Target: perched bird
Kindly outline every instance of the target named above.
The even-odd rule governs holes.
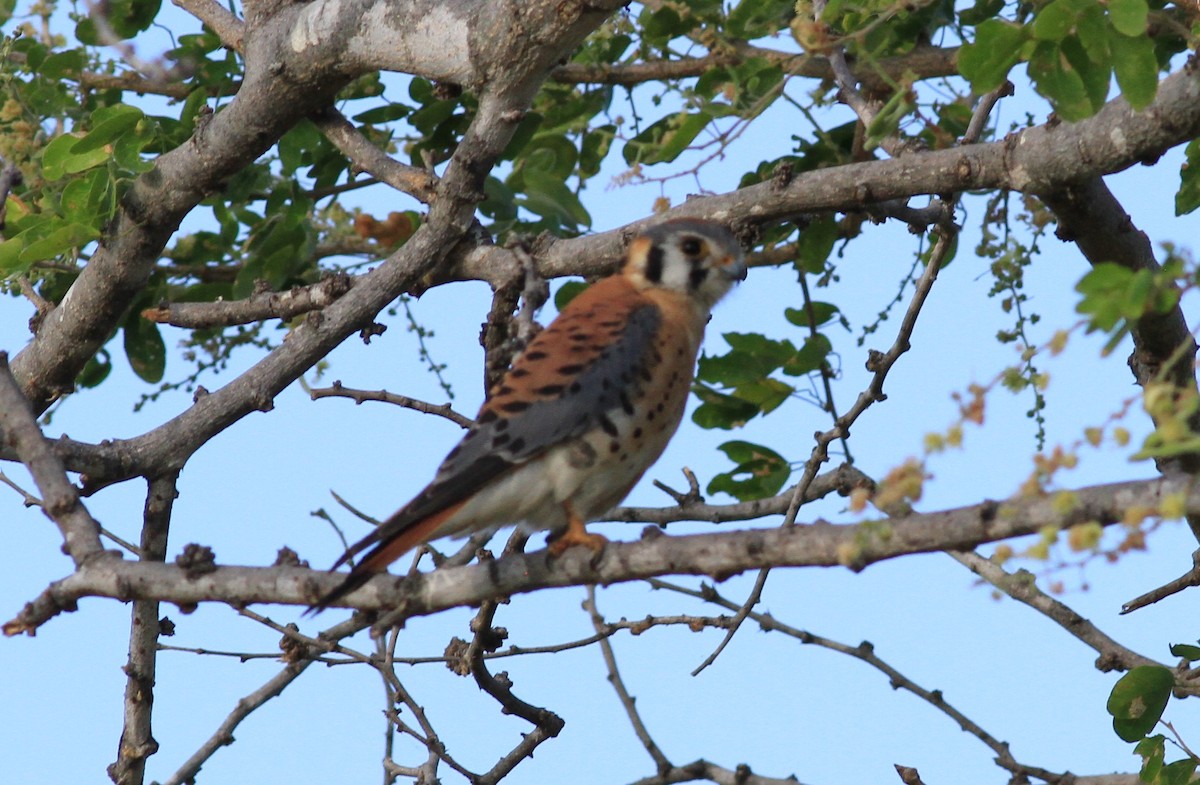
[[[471,429],[443,461],[430,485],[337,560],[332,570],[370,548],[341,584],[308,609],[317,613],[355,589],[415,546],[444,535],[461,535],[518,523],[553,531],[551,549],[556,554],[577,543],[600,549],[606,539],[586,531],[584,525],[618,504],[663,451],[682,418],[704,330],[713,306],[747,272],[739,242],[725,227],[707,221],[680,218],[653,227],[630,242],[623,269],[583,290],[535,337],[488,396]]]

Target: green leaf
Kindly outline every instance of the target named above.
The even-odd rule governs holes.
[[[77,78],[86,65],[86,55],[82,49],[71,49],[58,52],[48,56],[45,60],[37,69],[38,75],[43,78],[55,80],[66,78]]]
[[[578,157],[578,151],[575,145],[563,135],[555,134],[535,136],[522,155],[521,165],[525,171],[537,170],[559,181],[565,180],[574,173]]]
[[[1180,174],[1180,186],[1175,199],[1175,214],[1179,216],[1190,213],[1200,207],[1200,140],[1193,140],[1185,147],[1185,162],[1181,165]]]
[[[1003,83],[1009,71],[1020,60],[1020,54],[1029,34],[1024,27],[997,19],[988,19],[977,26],[975,41],[962,47],[958,61],[963,76],[967,78],[977,93],[989,92]]]
[[[566,306],[566,305],[588,287],[587,283],[580,281],[567,281],[559,287],[555,294],[554,301],[556,308],[561,312]]]
[[[1113,30],[1110,36],[1110,45],[1117,82],[1126,101],[1136,110],[1144,108],[1153,101],[1157,91],[1159,70],[1153,41],[1145,35],[1130,37]]]
[[[815,327],[827,323],[839,313],[838,307],[831,303],[813,301],[805,308],[800,309],[786,308],[784,312],[785,318],[791,323],[800,327]],[[811,324],[809,314],[811,310],[812,316]]]
[[[897,89],[872,120],[866,130],[865,147],[869,150],[875,149],[888,137],[896,133],[902,120],[910,114],[915,107],[915,93],[905,89]]]
[[[1037,45],[1028,65],[1028,73],[1037,86],[1038,92],[1050,100],[1056,112],[1067,121],[1077,121],[1091,116],[1095,111],[1081,75],[1064,56],[1062,47],[1057,42],[1043,41]]]
[[[131,367],[140,378],[149,383],[156,383],[162,380],[165,371],[166,355],[165,345],[160,333],[158,325],[141,317],[139,312],[133,312],[126,321],[123,328],[124,348]]]
[[[75,222],[66,222],[59,219],[53,219],[46,224],[55,228],[41,238],[28,243],[20,253],[20,261],[25,264],[52,259],[66,253],[80,248],[99,237],[99,232],[96,228]],[[22,233],[17,239],[23,238],[26,233]]]
[[[74,174],[105,163],[109,157],[109,151],[102,149],[91,149],[78,154],[73,153],[74,146],[80,141],[81,137],[74,134],[64,134],[51,141],[44,149],[42,153],[43,176],[49,181],[59,180],[69,174]]]
[[[505,160],[511,160],[517,157],[538,131],[543,122],[543,117],[539,112],[528,111],[519,123],[501,156]]]
[[[1004,0],[976,0],[974,6],[959,13],[959,20],[964,25],[971,26],[976,25],[997,15],[1004,7]]]
[[[1148,24],[1148,5],[1146,0],[1109,0],[1108,5],[1109,17],[1113,26],[1118,33],[1132,37],[1141,36],[1146,33]]]
[[[364,111],[354,116],[353,120],[358,123],[366,125],[376,125],[388,123],[405,117],[412,112],[412,108],[404,104],[396,103],[391,103]]]
[[[1076,21],[1076,34],[1090,61],[1105,72],[1106,86],[1112,70],[1109,43],[1110,25],[1099,5],[1087,5]]]
[[[752,404],[758,408],[761,413],[766,414],[772,411],[789,399],[795,392],[795,387],[773,378],[763,378],[739,385],[735,389],[735,397]]]
[[[759,414],[761,410],[757,405],[720,392],[703,384],[696,384],[693,390],[702,402],[692,414],[692,421],[702,428],[728,430],[742,426],[746,422]]]
[[[1169,669],[1163,667],[1143,665],[1134,668],[1118,680],[1111,693],[1107,703],[1107,710],[1113,717],[1113,726],[1118,736],[1127,742],[1135,742],[1148,735],[1162,716],[1174,685],[1174,678]]]
[[[812,221],[800,231],[797,243],[797,268],[802,271],[817,274],[824,270],[825,264],[839,237],[840,230],[832,215],[827,215]]]
[[[1039,11],[1030,28],[1034,39],[1041,41],[1060,41],[1073,31],[1078,11],[1078,0],[1055,0]]]
[[[795,358],[798,349],[789,341],[771,339],[756,333],[731,333],[722,335],[732,350],[721,356],[701,356],[698,366],[697,378],[704,382],[719,383],[731,386],[761,379]]]
[[[94,388],[104,381],[112,371],[111,355],[103,348],[88,361],[75,380],[77,386],[85,388]]]
[[[1173,656],[1182,658],[1188,660],[1189,662],[1193,661],[1200,660],[1200,646],[1188,644],[1174,644],[1170,646],[1170,651]]]
[[[832,349],[831,343],[825,335],[818,333],[808,338],[801,349],[783,366],[783,372],[788,375],[797,376],[813,372],[821,368]]]
[[[720,445],[719,449],[738,465],[731,471],[717,475],[707,485],[707,493],[726,492],[741,501],[765,498],[775,495],[783,486],[792,472],[786,460],[780,455],[764,446],[742,441],[731,441]]]
[[[30,265],[22,264],[20,260],[21,251],[25,248],[19,235],[0,242],[0,279],[5,279],[27,270]]]
[[[689,146],[696,137],[713,119],[709,112],[682,112],[659,120],[627,142],[621,153],[628,164],[640,163],[653,164],[673,161]]]
[[[1089,115],[1095,113],[1106,101],[1111,81],[1111,70],[1107,61],[1097,63],[1092,61],[1078,37],[1071,36],[1060,43],[1063,55],[1074,71],[1079,75],[1084,87],[1089,106]]]
[[[90,225],[100,225],[111,216],[106,208],[109,203],[108,196],[112,182],[106,171],[97,169],[92,171],[81,177],[73,180],[64,187],[60,201],[61,212],[64,217],[72,221]]]
[[[557,222],[561,225],[573,229],[579,225],[590,226],[592,219],[576,195],[558,178],[535,169],[522,173],[525,184],[525,196],[517,201],[522,206],[538,215]]]
[[[795,16],[795,0],[742,0],[729,13],[727,19],[727,32],[736,38],[750,40],[772,34],[787,26],[791,16]]]
[[[144,116],[143,112],[135,107],[122,104],[113,107],[102,117],[98,110],[92,118],[97,122],[86,135],[70,148],[70,155],[79,156],[103,148],[136,126]]]
[[[1163,766],[1158,775],[1156,785],[1189,785],[1192,781],[1197,765],[1195,760],[1185,758]]]
[[[157,15],[160,9],[160,0],[110,0],[105,6],[105,20],[113,31],[124,39],[132,38],[149,27]]]
[[[1165,755],[1165,738],[1161,733],[1153,736],[1148,736],[1140,740],[1135,747],[1135,753],[1143,758],[1143,764],[1139,775],[1142,782],[1151,783],[1156,781],[1164,763]]]

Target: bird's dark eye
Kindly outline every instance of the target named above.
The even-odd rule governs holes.
[[[685,254],[692,257],[698,256],[702,252],[703,246],[702,242],[698,239],[694,237],[687,237],[682,240],[680,247]]]

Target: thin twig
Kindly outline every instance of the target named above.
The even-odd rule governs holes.
[[[261,706],[281,693],[312,664],[313,660],[305,659],[300,661],[290,662],[276,675],[257,689],[237,701],[233,709],[210,738],[173,774],[164,781],[163,785],[182,785],[193,782],[202,765],[214,755],[219,749],[232,743],[234,739],[233,732],[242,721]]]
[[[1064,604],[1041,591],[1037,586],[1035,577],[1024,569],[1011,574],[994,562],[972,551],[949,551],[948,555],[1003,593],[1041,613],[1098,653],[1096,666],[1100,671],[1128,670],[1141,665],[1162,665],[1121,645],[1104,633],[1091,622]]]
[[[492,625],[499,601],[489,600],[481,604],[480,609],[470,624],[474,635],[465,654],[471,673],[479,687],[490,695],[501,705],[503,713],[518,716],[534,725],[533,731],[523,735],[522,741],[488,771],[475,779],[476,785],[495,785],[511,772],[522,760],[533,755],[535,749],[542,743],[557,736],[566,724],[560,717],[548,709],[532,705],[516,696],[512,691],[512,684],[506,673],[493,676],[484,664],[484,653],[495,650],[506,635]],[[521,552],[529,536],[518,530],[511,536],[504,553]],[[491,556],[481,554],[481,560]]]
[[[855,402],[845,414],[835,418],[833,428],[816,435],[816,444],[805,465],[804,472],[793,492],[782,526],[786,528],[794,525],[798,512],[819,468],[829,457],[829,446],[834,440],[848,436],[854,422],[873,404],[886,399],[883,390],[884,381],[899,357],[909,350],[911,336],[925,301],[937,277],[937,273],[953,245],[953,233],[944,227],[938,227],[937,240],[915,289],[892,345],[886,353],[872,358],[867,367],[874,372],[867,389],[860,393]],[[717,648],[704,662],[692,672],[696,675],[712,664],[736,633],[752,608],[759,602],[770,568],[763,568],[759,573],[752,591],[735,616],[734,622]]]
[[[405,396],[387,392],[386,390],[374,391],[347,388],[339,381],[335,381],[331,387],[309,389],[310,397],[314,400],[327,397],[340,397],[349,398],[360,404],[366,401],[376,401],[389,403],[412,409],[419,412],[444,417],[463,428],[469,428],[474,424],[473,420],[454,410],[450,404],[437,405]]]
[[[436,192],[437,177],[428,170],[399,163],[388,155],[353,126],[348,119],[334,108],[330,107],[312,118],[317,127],[333,145],[349,159],[355,169],[364,172],[425,204],[432,202]]]
[[[608,674],[608,679],[619,699],[628,717],[637,737],[655,764],[657,773],[661,775],[674,767],[651,736],[635,706],[635,700],[628,692],[620,675],[613,650],[608,638],[600,638],[599,644]],[[597,608],[595,586],[588,586],[584,609],[588,612],[594,628],[599,633],[606,628],[607,624]]]
[[[1037,777],[1048,782],[1059,782],[1065,775],[1018,763],[1011,755],[1007,743],[996,738],[947,701],[940,690],[930,690],[922,687],[876,655],[872,644],[865,642],[852,646],[785,624],[769,614],[751,612],[750,617],[765,632],[780,632],[799,641],[850,656],[871,666],[888,677],[890,685],[895,689],[903,689],[920,698],[955,721],[961,729],[976,737],[997,754],[996,763],[1010,772]],[[706,585],[697,590],[657,579],[649,581],[650,586],[694,597],[731,610],[739,609],[740,605],[721,596],[713,587]]]
[[[287,320],[325,308],[350,290],[355,280],[345,272],[325,276],[318,283],[293,288],[283,292],[268,291],[256,293],[243,300],[220,300],[212,302],[187,302],[165,303],[143,310],[140,316],[152,322],[192,329],[235,326],[271,319]]]
[[[1121,614],[1125,614],[1158,602],[1188,588],[1200,586],[1200,549],[1192,553],[1193,566],[1190,570],[1178,578],[1139,596],[1122,605]]]

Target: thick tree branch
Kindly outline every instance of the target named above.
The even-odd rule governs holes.
[[[42,511],[55,522],[62,534],[66,551],[78,567],[104,552],[99,536],[99,526],[80,501],[78,493],[68,480],[63,464],[39,428],[28,401],[22,394],[9,368],[7,352],[0,352],[0,437],[4,444],[12,448],[19,459],[29,470],[42,495]]]
[[[346,597],[342,605],[366,610],[395,609],[380,622],[384,627],[456,607],[476,605],[489,598],[527,593],[542,588],[622,582],[673,574],[707,575],[720,581],[744,571],[766,567],[844,566],[858,571],[875,562],[913,553],[972,549],[979,545],[1081,522],[1116,523],[1129,508],[1158,509],[1166,497],[1178,497],[1187,512],[1200,512],[1200,488],[1183,479],[1169,478],[1094,486],[1069,492],[1070,506],[1056,495],[981,504],[929,513],[917,513],[858,524],[813,523],[785,528],[685,536],[657,536],[634,543],[609,543],[598,560],[576,549],[554,559],[546,550],[504,557],[490,564],[448,568],[402,577],[381,575]],[[52,585],[3,627],[4,634],[30,633],[84,596],[105,596],[124,600],[152,598],[188,606],[211,600],[241,605],[258,602],[309,605],[336,586],[344,576],[285,565],[267,568],[222,567],[199,576],[181,567],[107,559],[94,561]]]
[[[1039,194],[1059,220],[1058,236],[1061,240],[1074,242],[1092,266],[1108,262],[1134,270],[1160,270],[1149,238],[1133,224],[1129,215],[1100,178],[1094,178]],[[1194,394],[1198,393],[1195,370],[1197,344],[1189,329],[1181,307],[1177,305],[1166,313],[1148,313],[1133,324],[1131,330],[1134,346],[1129,365],[1138,384],[1144,386],[1153,381],[1166,381]],[[1200,471],[1200,453],[1186,453],[1158,462],[1161,471],[1178,470],[1189,473]],[[1192,430],[1200,430],[1200,412],[1191,417]]]
[[[38,413],[55,399],[71,391],[77,374],[113,332],[134,297],[142,290],[165,244],[185,215],[233,174],[252,162],[299,119],[326,104],[350,76],[283,45],[273,28],[265,26],[256,34],[251,30],[245,80],[235,100],[198,127],[192,139],[158,158],[153,169],[137,178],[126,193],[98,248],[57,308],[43,320],[34,339],[13,359],[13,372]],[[299,6],[281,11],[281,17],[298,13]]]
[[[649,225],[676,217],[696,217],[727,222],[735,227],[771,225],[808,214],[849,209],[924,194],[938,194],[983,189],[1003,189],[1040,194],[1156,159],[1166,151],[1200,135],[1200,66],[1193,57],[1183,69],[1161,81],[1155,101],[1142,111],[1133,111],[1122,98],[1113,99],[1091,118],[1070,125],[1057,120],[1012,134],[1000,141],[908,154],[900,158],[856,163],[798,173],[716,196],[700,196],[662,214],[608,232],[554,242],[536,256],[539,276],[550,278],[572,275],[596,276],[614,271],[628,241]],[[447,280],[485,280],[497,286],[519,274],[519,265],[505,249],[485,248],[466,249],[448,270]]]

